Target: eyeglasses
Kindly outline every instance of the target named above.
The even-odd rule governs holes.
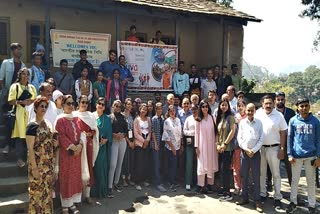
[[[87,101],[81,101],[81,104],[85,104],[84,105],[86,104],[87,106],[89,102]]]
[[[48,107],[48,105],[40,105],[40,109],[41,108],[47,109]]]
[[[208,108],[208,106],[206,105],[204,105],[200,108]]]
[[[276,92],[275,95],[278,96],[285,96],[285,93],[283,92]]]
[[[71,106],[75,105],[74,104],[74,102],[66,102],[66,105]]]
[[[97,104],[102,106],[106,106],[104,105],[106,104],[98,102]]]

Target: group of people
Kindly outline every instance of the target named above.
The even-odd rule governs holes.
[[[113,191],[122,192],[126,186],[132,185],[139,191],[153,183],[159,192],[174,191],[184,182],[186,191],[191,191],[193,186],[199,194],[217,191],[221,201],[233,201],[233,194],[242,195],[237,204],[242,205],[249,203],[249,194],[248,187],[255,186],[253,194],[256,210],[262,212],[262,203],[267,199],[267,173],[269,168],[274,182],[274,205],[276,209],[281,208],[281,193],[280,160],[284,159],[291,188],[290,205],[285,209],[290,214],[296,209],[298,188],[301,166],[305,165],[308,188],[309,212],[315,214],[315,167],[320,167],[320,122],[309,112],[310,104],[308,98],[299,98],[296,103],[297,113],[285,106],[285,94],[280,92],[274,97],[266,94],[261,101],[262,107],[257,110],[255,104],[247,102],[237,75],[237,66],[232,64],[233,75],[227,75],[227,66],[220,67],[216,66],[199,75],[196,67],[192,64],[190,75],[184,73],[184,63],[180,62],[176,78],[180,81],[173,87],[175,94],[168,94],[163,104],[160,93],[155,93],[155,101],[149,100],[144,104],[140,98],[132,99],[127,97],[126,86],[133,78],[125,63],[125,56],[120,56],[118,65],[116,51],[109,51],[109,61],[103,62],[97,72],[87,60],[85,50],[80,51],[80,61],[75,64],[72,74],[67,72],[68,61],[60,60],[60,71],[53,73],[53,79],[45,75],[41,68],[42,59],[38,53],[33,54],[33,66],[28,70],[21,61],[21,45],[14,43],[11,47],[13,59],[3,61],[0,71],[0,85],[8,90],[8,101],[15,111],[16,120],[8,138],[14,141],[17,157],[17,165],[23,167],[28,159],[29,195],[30,200],[29,213],[53,213],[53,197],[61,196],[62,213],[79,213],[78,207],[82,202],[93,203],[92,198],[114,197]],[[251,172],[253,181],[248,178]],[[234,184],[235,192],[231,193]]]

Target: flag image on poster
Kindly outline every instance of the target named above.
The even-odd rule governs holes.
[[[119,55],[124,55],[126,59],[127,66],[130,70],[134,78],[134,82],[129,82],[128,86],[128,90],[137,91],[172,91],[172,79],[173,75],[177,70],[177,64],[178,50],[177,46],[169,45],[160,45],[156,44],[140,43],[124,41],[117,41]]]

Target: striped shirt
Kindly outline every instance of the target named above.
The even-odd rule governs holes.
[[[163,116],[159,117],[156,115],[152,118],[151,122],[152,126],[152,134],[155,133],[157,143],[158,143],[158,146],[160,146],[159,144],[162,143],[161,138],[162,138],[163,130],[164,119]],[[155,144],[153,140],[153,137],[151,137],[150,146],[153,150],[155,148]]]

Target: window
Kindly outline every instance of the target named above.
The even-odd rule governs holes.
[[[161,39],[165,44],[170,45],[175,45],[176,43],[176,41],[174,37],[173,37],[162,35],[162,38]]]
[[[9,53],[10,37],[10,21],[8,17],[0,17],[0,62],[2,62],[2,60],[9,57]]]

